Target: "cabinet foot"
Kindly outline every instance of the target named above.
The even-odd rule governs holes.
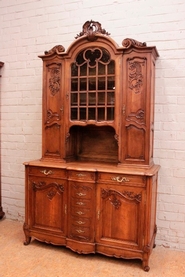
[[[5,214],[2,209],[2,207],[0,207],[0,219],[2,219],[3,218]]]
[[[145,266],[144,269],[145,272],[147,272],[151,269],[150,268],[149,266]]]
[[[26,240],[24,241],[24,245],[29,245],[31,241],[31,237],[26,237]]]

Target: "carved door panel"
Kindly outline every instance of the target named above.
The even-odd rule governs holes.
[[[29,181],[29,193],[30,193],[29,197],[30,203],[29,207],[30,211],[30,222],[31,228],[36,229],[40,229],[54,233],[58,233],[63,236],[67,235],[66,234],[66,222],[67,200],[67,189],[66,180],[47,178],[49,177],[35,177],[30,176]]]
[[[43,157],[47,157],[62,158],[62,150],[65,146],[61,143],[64,143],[64,139],[60,138],[63,133],[64,125],[63,119],[64,107],[64,103],[62,91],[63,91],[62,87],[63,83],[63,66],[62,61],[57,59],[51,60],[44,62],[44,80],[43,85],[44,89],[43,100],[43,143],[42,147],[43,151]]]
[[[74,181],[70,181],[69,184],[69,207],[68,230],[68,238],[79,241],[89,243],[94,242],[94,219],[95,199],[94,184],[92,183],[78,182]]]
[[[152,91],[153,90],[149,89],[150,85],[150,70],[148,70],[149,66],[149,60],[146,53],[133,53],[132,55],[130,54],[124,56],[123,61],[124,72],[123,85],[123,90],[128,93],[123,94],[123,119],[122,137],[124,138],[125,144],[123,148],[123,159],[127,163],[139,163],[148,164],[149,160],[149,149],[147,144],[149,132],[148,128],[150,121],[150,117],[149,108],[151,105],[150,101],[152,101]]]
[[[128,186],[116,185],[112,186],[110,185],[102,184],[98,185],[97,194],[97,229],[96,242],[100,244],[104,244],[108,246],[131,248],[136,250],[142,248],[143,233],[144,223],[144,214],[145,192],[144,188],[139,188]]]

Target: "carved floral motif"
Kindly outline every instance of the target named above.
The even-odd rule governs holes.
[[[105,29],[102,29],[101,24],[98,22],[92,20],[90,21],[86,21],[83,26],[82,28],[82,32],[81,32],[75,37],[76,39],[82,36],[86,35],[89,41],[93,41],[96,40],[96,36],[97,34],[110,35]]]
[[[50,73],[49,84],[49,88],[51,92],[51,93],[53,96],[57,94],[59,92],[60,88],[60,68],[56,67],[51,67],[51,68],[49,67],[48,69]]]
[[[133,112],[128,115],[126,120],[129,121],[134,121],[139,124],[144,124],[145,120],[145,114],[144,110],[140,109],[136,112]]]
[[[135,92],[137,94],[141,92],[141,89],[143,85],[143,79],[142,69],[142,65],[144,65],[144,63],[133,61],[129,61],[129,69],[128,67],[129,73],[128,72],[129,81],[129,88]]]

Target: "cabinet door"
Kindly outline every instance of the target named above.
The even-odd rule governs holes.
[[[29,189],[29,202],[28,206],[29,212],[28,211],[30,221],[29,224],[31,229],[40,230],[44,233],[45,232],[51,232],[52,235],[56,233],[62,236],[66,236],[66,220],[67,198],[67,189],[66,180],[47,178],[49,177],[40,177],[30,176],[28,181]],[[53,242],[52,239],[51,237],[51,242]]]
[[[142,246],[144,226],[144,214],[145,192],[144,188],[140,187],[140,188],[124,185],[115,185],[99,184],[97,190],[97,230],[96,241],[98,244],[105,245],[111,248],[112,247],[116,248],[117,247],[131,248],[135,250],[137,249],[141,249]],[[115,255],[115,250],[112,249],[113,253],[109,253],[110,255],[114,253]],[[103,247],[101,252],[105,250]]]

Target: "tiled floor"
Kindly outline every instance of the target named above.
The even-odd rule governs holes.
[[[22,223],[4,219],[0,221],[0,277],[132,277],[140,277],[144,276],[151,277],[185,277],[185,252],[174,251],[157,246],[153,251],[150,258],[150,272],[144,272],[141,268],[141,262],[134,260],[129,261],[115,258],[111,258],[101,255],[79,255],[64,247],[54,246],[43,243],[33,240],[30,245],[27,246],[23,245],[24,237],[22,229]]]

